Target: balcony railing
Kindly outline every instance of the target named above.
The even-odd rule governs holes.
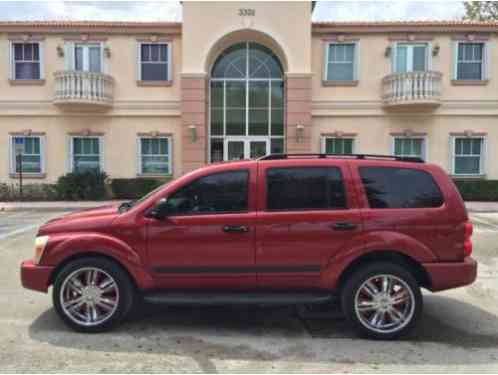
[[[427,71],[423,72],[412,72],[391,74],[383,78],[383,100],[385,106],[390,107],[408,105],[424,105],[435,106],[440,104],[441,90],[441,83],[442,73],[434,71]]]
[[[112,106],[113,100],[113,95],[114,81],[112,77],[106,74],[89,72],[75,71],[59,71],[54,74],[55,78],[55,93],[54,104],[82,104],[104,106]]]

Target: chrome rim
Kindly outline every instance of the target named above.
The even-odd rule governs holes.
[[[415,309],[415,298],[413,292],[408,284],[398,277],[391,275],[377,275],[371,277],[362,284],[355,295],[355,312],[359,320],[367,329],[380,333],[392,333],[402,329],[410,322],[413,317]]]
[[[80,325],[87,326],[93,326],[101,324],[112,316],[117,309],[119,302],[119,289],[115,280],[107,273],[100,269],[92,267],[86,267],[75,271],[68,276],[64,281],[61,288],[60,297],[60,302],[63,312],[74,322]]]

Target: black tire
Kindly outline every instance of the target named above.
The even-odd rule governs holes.
[[[65,265],[56,276],[53,288],[52,298],[54,307],[57,313],[67,326],[76,331],[86,333],[94,333],[108,331],[125,319],[128,314],[132,311],[136,301],[136,293],[135,288],[126,271],[118,264],[105,258],[97,257],[90,257],[77,259]],[[114,279],[119,293],[119,297],[117,305],[114,312],[106,320],[99,324],[91,325],[85,325],[79,324],[66,314],[61,304],[61,297],[62,287],[66,279],[76,272],[89,267],[105,272]]]
[[[352,326],[361,336],[381,340],[392,340],[405,335],[415,327],[423,309],[423,300],[419,285],[411,272],[402,266],[397,264],[386,262],[376,262],[367,264],[354,272],[346,281],[341,291],[341,304],[343,312],[346,318]],[[355,307],[355,301],[358,291],[366,281],[373,277],[383,275],[393,276],[404,282],[411,292],[407,293],[413,306],[407,309],[410,313],[398,329],[392,332],[388,332],[388,328],[385,329],[386,332],[379,332],[380,328],[376,330],[372,327],[367,326],[368,322],[363,323]],[[370,314],[375,314],[375,310]],[[384,314],[384,320],[386,315]]]

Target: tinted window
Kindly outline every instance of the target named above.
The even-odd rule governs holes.
[[[270,210],[291,210],[314,209],[341,209],[346,207],[346,202],[344,188],[341,173],[338,168],[273,168],[268,170],[266,175],[267,183],[267,208]]]
[[[199,178],[190,184],[182,188],[173,194],[168,198],[168,211],[172,214],[218,213],[241,212],[248,210],[248,171],[234,171],[214,174]]]
[[[369,202],[370,208],[415,208],[438,207],[442,205],[443,199],[441,192],[430,174],[424,171],[409,169],[381,167],[364,167],[359,169]]]

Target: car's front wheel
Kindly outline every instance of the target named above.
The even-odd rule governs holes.
[[[99,332],[107,330],[124,319],[132,307],[135,299],[134,287],[127,273],[117,264],[105,258],[92,258],[78,259],[65,265],[56,277],[53,290],[53,301],[55,309],[59,315],[68,326],[80,332]]]
[[[404,335],[414,327],[422,311],[423,301],[419,286],[412,274],[400,265],[382,262],[369,264],[356,271],[346,282],[342,290],[341,302],[344,313],[352,325],[362,334],[375,339],[393,339]]]

